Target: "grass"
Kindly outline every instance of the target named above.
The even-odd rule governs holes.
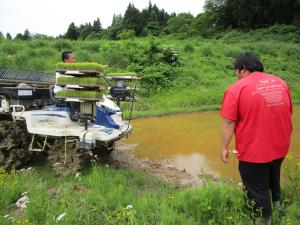
[[[55,177],[46,166],[38,166],[29,171],[13,171],[9,174],[0,170],[0,225],[12,224],[4,215],[8,214],[16,219],[16,224],[41,224],[127,224],[210,224],[216,224],[229,225],[233,224],[248,225],[252,224],[250,216],[244,209],[244,201],[242,189],[239,185],[222,182],[214,183],[208,179],[202,187],[194,188],[179,188],[139,172],[130,169],[124,170],[116,169],[106,165],[95,164],[81,173],[78,177]],[[285,170],[289,175],[289,180],[282,190],[282,210],[273,212],[272,223],[280,225],[287,224],[297,224],[299,220],[300,192],[300,161],[293,161],[290,168]],[[22,212],[11,210],[11,205],[20,197],[22,192],[27,192],[29,201],[27,209]],[[67,213],[62,221],[56,222],[56,218],[63,213]]]

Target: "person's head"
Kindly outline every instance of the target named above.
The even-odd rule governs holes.
[[[68,50],[69,51],[64,51],[62,54],[62,61],[65,63],[75,63],[76,61],[75,55],[72,51]]]
[[[234,68],[238,79],[240,79],[248,75],[253,72],[262,72],[264,71],[264,67],[263,65],[257,56],[253,53],[249,52],[244,52],[246,53],[241,53],[241,54],[237,56],[234,64]]]

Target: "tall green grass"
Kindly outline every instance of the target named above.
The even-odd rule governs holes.
[[[118,170],[106,165],[95,165],[83,171],[78,177],[55,177],[47,167],[37,167],[29,171],[13,171],[9,174],[0,170],[0,225],[12,224],[4,215],[8,214],[22,224],[82,224],[139,224],[190,224],[205,225],[210,224],[221,225],[251,225],[252,221],[250,213],[244,209],[244,195],[241,187],[237,184],[220,181],[216,183],[206,179],[202,187],[186,188],[180,188],[133,170]],[[298,224],[300,216],[299,210],[300,202],[300,161],[289,160],[288,167],[285,172],[289,178],[283,187],[282,204],[280,211],[274,210],[272,217],[272,224],[280,225],[291,224]],[[29,202],[26,209],[22,212],[14,210],[12,206],[23,192],[27,192]],[[56,218],[63,213],[67,213],[62,221],[56,222]]]

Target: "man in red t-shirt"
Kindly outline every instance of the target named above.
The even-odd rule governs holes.
[[[254,201],[254,210],[262,209],[263,224],[271,224],[271,219],[272,207],[269,192],[270,188],[272,192],[272,200],[275,205],[279,205],[280,195],[280,170],[281,164],[289,149],[292,126],[291,117],[293,109],[288,85],[278,77],[263,73],[263,65],[257,57],[252,53],[243,53],[237,57],[234,66],[235,71],[239,80],[232,85],[225,92],[222,103],[221,115],[223,118],[222,133],[221,156],[222,160],[226,163],[228,162],[228,146],[234,132],[236,141],[237,156],[239,160],[239,169],[242,180],[249,199]]]

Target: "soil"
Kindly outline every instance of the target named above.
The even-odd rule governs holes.
[[[153,160],[145,159],[137,157],[131,149],[130,145],[122,143],[123,144],[117,144],[113,152],[101,162],[105,163],[109,166],[112,166],[118,168],[127,168],[139,170],[143,171],[150,175],[179,186],[197,186],[202,184],[203,182],[202,176],[196,177],[196,178],[184,170],[180,170],[172,165],[172,160]],[[208,175],[202,175],[206,177]]]

